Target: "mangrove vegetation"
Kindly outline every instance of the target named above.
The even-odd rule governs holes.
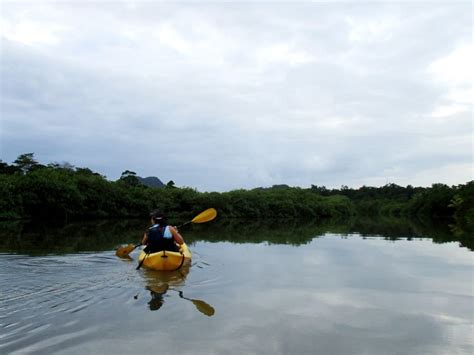
[[[200,192],[193,188],[176,186],[173,180],[154,188],[146,185],[133,171],[125,170],[117,181],[113,181],[87,168],[79,168],[67,163],[52,163],[44,165],[36,161],[33,153],[21,154],[11,165],[0,160],[0,219],[9,220],[39,219],[61,221],[121,218],[144,218],[151,209],[160,208],[172,216],[190,217],[209,207],[217,208],[220,217],[246,219],[290,219],[301,218],[312,220],[345,219],[355,216],[386,216],[404,218],[416,218],[427,223],[439,220],[445,220],[461,233],[472,233],[474,229],[474,181],[455,186],[437,184],[427,187],[400,186],[392,183],[381,187],[364,186],[356,189],[344,186],[338,189],[329,189],[323,186],[313,185],[309,188],[291,187],[287,185],[278,185],[247,190],[242,189],[225,192]]]

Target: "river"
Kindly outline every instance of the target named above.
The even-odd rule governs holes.
[[[474,353],[473,320],[473,252],[459,241],[439,240],[439,235],[420,234],[409,228],[378,225],[365,230],[357,225],[281,223],[246,224],[232,223],[191,227],[181,230],[193,253],[192,266],[170,273],[135,269],[138,251],[133,252],[131,260],[115,257],[115,246],[138,241],[145,227],[139,220],[128,223],[104,222],[82,223],[65,226],[28,226],[4,223],[0,225],[0,236],[3,242],[0,251],[0,354],[144,354],[153,352],[163,354],[468,354]]]

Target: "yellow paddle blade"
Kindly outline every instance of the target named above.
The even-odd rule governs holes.
[[[214,219],[217,215],[217,211],[213,208],[209,208],[198,215],[192,219],[191,223],[202,223],[207,222]]]
[[[214,315],[215,311],[214,308],[202,300],[190,299],[191,302],[195,305],[198,310],[199,311],[205,315],[210,317]]]
[[[135,248],[136,247],[132,244],[130,244],[124,247],[119,247],[116,251],[116,256],[121,257],[127,257],[129,253],[133,251]]]

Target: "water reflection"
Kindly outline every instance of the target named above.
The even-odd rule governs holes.
[[[174,271],[161,271],[144,269],[143,276],[145,279],[145,288],[149,293],[151,297],[148,303],[147,303],[150,311],[157,311],[165,304],[165,294],[171,295],[174,294],[180,298],[191,302],[199,312],[207,316],[213,316],[215,312],[214,308],[203,300],[189,298],[184,296],[183,288],[187,277],[190,271],[190,264],[184,265],[178,270]],[[138,294],[134,297],[138,299]]]
[[[0,353],[81,354],[138,353],[152,353],[160,349],[189,354],[225,353],[230,354],[268,353],[277,354],[472,354],[474,347],[472,340],[472,253],[452,243],[434,244],[431,239],[407,239],[415,236],[409,232],[397,235],[368,222],[359,227],[340,225],[335,227],[339,232],[316,238],[320,229],[333,227],[308,224],[277,229],[273,241],[289,239],[296,231],[314,240],[300,247],[268,241],[272,237],[265,227],[261,236],[242,226],[250,243],[215,242],[238,237],[238,233],[225,223],[215,230],[191,228],[183,232],[193,251],[193,266],[169,273],[150,270],[135,271],[136,262],[114,256],[114,240],[97,244],[98,249],[110,245],[106,251],[30,257],[11,253],[0,253],[0,310]],[[94,233],[78,238],[77,245],[87,245],[94,242]],[[350,235],[351,228],[372,229],[374,234]],[[126,233],[120,242],[134,241],[134,235]],[[45,239],[52,243],[58,234],[50,234]],[[96,238],[105,241],[109,234],[100,234]],[[24,244],[33,246],[34,239]],[[96,233],[107,233],[103,228]]]
[[[348,236],[354,234],[383,237],[389,240],[431,238],[434,243],[459,242],[461,246],[474,250],[474,238],[469,234],[452,227],[449,221],[423,221],[400,218],[356,218],[358,219],[340,220],[309,221],[295,220],[282,222],[278,220],[243,221],[239,220],[222,220],[209,224],[195,225],[181,230],[188,244],[192,246],[193,242],[202,241],[216,242],[229,241],[236,243],[258,243],[300,245],[309,244],[312,240],[328,233]],[[138,242],[147,226],[146,222],[138,220],[127,220],[125,221],[100,221],[70,224],[64,226],[34,225],[17,222],[0,222],[0,236],[2,240],[0,252],[9,252],[32,255],[63,254],[86,251],[106,251],[114,249],[120,245]]]
[[[169,284],[165,284],[163,285],[153,287],[147,286],[146,289],[150,291],[151,296],[151,300],[148,302],[149,308],[151,311],[155,311],[160,309],[164,303],[164,301],[163,297],[169,289]]]
[[[68,224],[64,225],[14,222],[0,222],[0,235],[2,242],[0,246],[0,252],[9,252],[32,255],[59,254],[65,254],[86,251],[106,251],[111,250],[113,246],[117,245],[125,241],[138,241],[143,232],[147,228],[146,223],[137,220],[117,221],[108,221],[94,221]]]
[[[213,316],[215,312],[215,309],[207,303],[202,300],[195,299],[191,299],[183,296],[183,291],[179,291],[179,297],[183,299],[191,301],[195,306],[198,311],[207,316]]]

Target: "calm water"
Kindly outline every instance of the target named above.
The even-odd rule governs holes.
[[[305,226],[295,225],[280,227],[274,224],[248,226],[236,225],[195,227],[182,231],[194,254],[191,267],[171,274],[134,269],[137,261],[117,258],[114,254],[115,245],[138,240],[143,228],[140,221],[130,225],[102,224],[72,225],[65,228],[44,227],[31,229],[16,225],[3,225],[0,230],[3,241],[0,257],[0,353],[123,354],[135,353],[192,354],[468,354],[474,353],[473,302],[473,252],[456,241],[439,244],[428,238],[421,238],[411,229],[387,227],[386,236],[381,226],[358,232],[351,226]]]

